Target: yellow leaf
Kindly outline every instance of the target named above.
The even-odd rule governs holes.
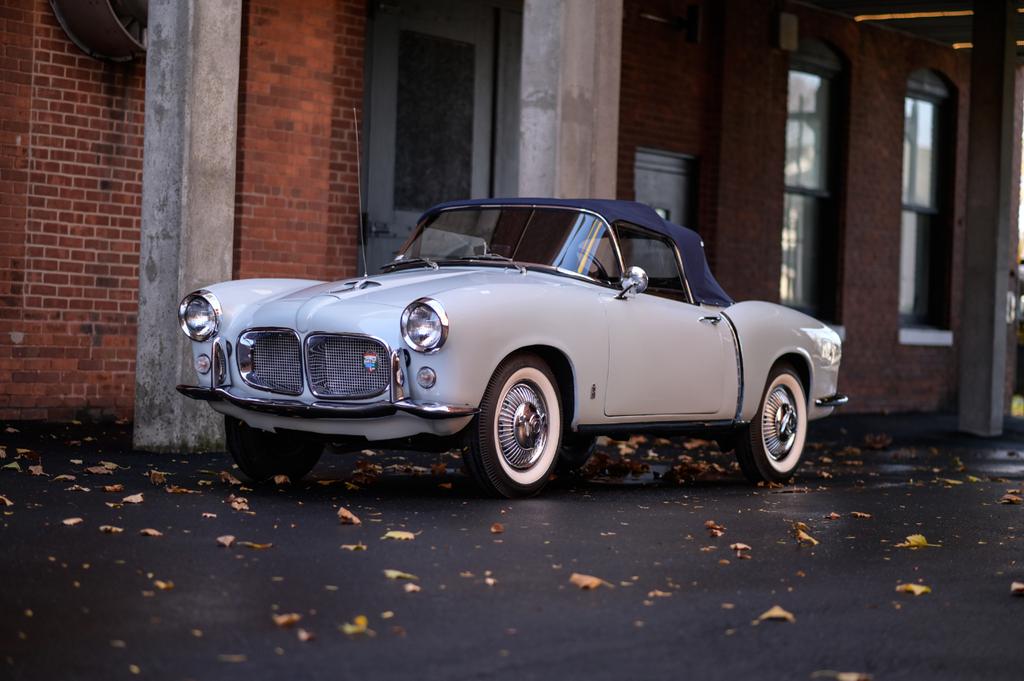
[[[963,481],[955,479],[943,478],[938,478],[938,481],[942,483],[951,486],[963,485]]]
[[[796,537],[799,542],[808,544],[812,546],[820,544],[820,542],[814,538],[803,529],[797,528],[796,531]]]
[[[154,586],[159,590],[170,590],[174,588],[174,583],[168,580],[166,581],[157,579],[153,581]]]
[[[284,613],[282,614],[273,614],[272,617],[275,625],[282,628],[290,627],[299,622],[302,617],[300,613]]]
[[[933,544],[929,543],[923,534],[914,534],[906,537],[906,541],[895,545],[896,547],[903,548],[918,549],[928,547],[941,547],[941,545]]]
[[[384,573],[387,579],[398,580],[398,579],[409,580],[416,580],[419,578],[412,574],[395,569],[384,569]]]
[[[395,530],[389,530],[381,539],[390,539],[404,541],[414,540],[416,535],[409,531]]]
[[[80,517],[71,517],[63,520],[62,523],[66,526],[75,526],[82,523],[83,519]]]
[[[913,583],[907,583],[903,584],[899,584],[896,588],[896,592],[911,593],[916,596],[917,596],[931,592],[931,588],[927,586]]]
[[[139,504],[143,502],[143,493],[139,493],[127,496],[122,499],[122,503],[135,504]]]
[[[240,546],[249,548],[255,550],[263,550],[271,548],[274,545],[271,543],[258,543],[250,541],[241,541],[237,543]]]
[[[765,621],[769,620],[782,621],[786,621],[791,623],[795,623],[795,616],[781,607],[781,606],[776,605],[763,613],[758,617],[758,621]]]
[[[361,521],[357,516],[345,508],[340,506],[337,515],[341,523],[341,524],[350,525],[360,525]]]
[[[592,575],[583,574],[575,572],[571,574],[569,581],[574,585],[584,590],[591,590],[603,586],[611,587],[612,585],[604,580]]]
[[[340,548],[344,550],[353,551],[363,551],[367,550],[367,546],[361,542],[354,544],[343,544]]]
[[[351,623],[345,623],[341,625],[340,630],[347,635],[372,635],[372,630],[368,630],[368,618],[364,615],[357,615]]]

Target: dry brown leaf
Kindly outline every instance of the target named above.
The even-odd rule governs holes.
[[[923,534],[914,534],[906,537],[906,541],[894,545],[899,548],[905,548],[916,549],[928,547],[941,547],[941,545],[933,544],[929,543]]]
[[[354,544],[344,544],[340,546],[341,549],[351,551],[363,551],[367,550],[367,546],[361,542]]]
[[[284,613],[282,614],[273,614],[272,618],[275,625],[282,628],[287,628],[292,626],[299,622],[302,618],[302,615],[298,613]]]
[[[240,546],[248,548],[255,550],[265,550],[273,547],[273,543],[260,543],[249,541],[241,541],[236,543]]]
[[[499,523],[493,523],[490,528],[490,532],[493,534],[499,534],[505,531],[503,524]]]
[[[76,484],[72,485],[65,490],[68,491],[78,491],[87,492],[91,491],[91,488],[85,487],[80,485],[76,483]]]
[[[869,513],[856,511],[851,512],[852,517],[860,519],[869,519],[873,516]]]
[[[186,488],[181,486],[175,485],[167,485],[165,488],[165,492],[172,494],[200,494],[199,490],[194,490]]]
[[[68,474],[60,474],[52,478],[53,482],[64,481],[72,481],[76,480],[76,476]]]
[[[169,580],[158,580],[153,581],[155,588],[162,591],[171,590],[175,588],[174,582]]]
[[[144,499],[143,497],[143,493],[139,493],[127,496],[122,499],[122,503],[134,504],[138,504],[143,503]]]
[[[123,532],[123,528],[110,525],[101,525],[99,528],[100,531],[107,534],[119,534]]]
[[[648,592],[648,598],[653,598],[657,597],[662,598],[671,597],[673,594],[670,592],[663,591],[655,589]]]
[[[711,537],[719,537],[724,535],[726,528],[718,524],[713,520],[707,520],[705,523],[705,527]]]
[[[1014,581],[1011,585],[1011,594],[1019,596],[1024,596],[1024,582]]]
[[[781,607],[781,606],[776,605],[771,608],[760,615],[757,621],[766,621],[770,620],[777,621],[786,621],[791,623],[795,623],[795,616]]]
[[[163,536],[163,533],[153,528],[145,528],[140,530],[139,534],[143,536],[154,537],[159,537]]]
[[[410,573],[395,569],[384,569],[383,572],[387,579],[396,580],[400,579],[405,580],[418,580],[418,577]]]
[[[931,588],[924,585],[912,583],[897,584],[895,591],[903,593],[911,593],[915,596],[917,596],[931,592]]]
[[[114,471],[104,466],[93,466],[85,468],[86,472],[91,474],[98,475],[112,475]]]
[[[42,465],[32,465],[27,468],[32,476],[41,476],[46,475],[43,470]]]
[[[414,540],[416,535],[412,532],[401,530],[390,530],[381,537],[383,539],[389,539],[403,541],[409,541]]]
[[[832,512],[826,516],[825,515],[825,519],[834,520],[840,519],[841,515],[835,512]]]
[[[421,591],[421,587],[414,583],[410,582],[405,584],[403,588],[406,593],[413,593]]]
[[[149,479],[152,484],[157,486],[166,484],[166,479],[167,473],[158,470],[152,469],[148,472]]]
[[[357,516],[344,507],[340,507],[337,513],[338,517],[342,525],[360,525],[361,521]]]
[[[368,618],[364,615],[358,615],[353,620],[353,622],[342,624],[339,628],[345,635],[373,635],[373,631],[368,628]]]
[[[14,502],[7,497],[0,494],[0,504],[6,507],[14,506]]]
[[[1021,496],[1014,494],[1008,493],[999,498],[999,504],[1017,505],[1021,504],[1024,500]]]
[[[879,434],[866,434],[864,437],[864,443],[866,447],[877,450],[884,449],[892,444],[892,438],[889,434],[881,433]]]
[[[217,518],[217,514],[208,512],[203,512],[202,514],[202,518],[207,519],[212,519]]]
[[[222,536],[218,536],[216,540],[219,545],[223,547],[230,547],[235,541],[235,536],[231,535],[224,535]]]
[[[602,586],[611,587],[612,585],[604,580],[595,576],[573,572],[568,580],[574,585],[583,590],[592,590]]]
[[[123,492],[124,489],[123,484],[117,483],[118,484],[106,485],[103,487],[104,491],[110,493],[116,493]]]
[[[316,634],[303,628],[298,628],[296,632],[297,633],[297,637],[300,642],[308,642],[314,639]]]
[[[242,481],[227,471],[220,471],[219,476],[220,481],[234,486],[238,486],[242,485]]]
[[[798,521],[792,524],[796,538],[799,543],[814,546],[819,544],[819,541],[810,535],[808,526],[804,523]]]
[[[75,526],[81,524],[84,520],[80,517],[71,517],[63,520],[62,523],[66,526]]]
[[[246,498],[238,496],[230,495],[228,500],[230,505],[234,510],[241,511],[248,511],[249,509],[248,502]]]
[[[291,484],[291,480],[288,475],[279,474],[272,477],[275,485],[281,486],[285,486]]]
[[[495,578],[488,576],[489,577],[485,577],[484,581],[487,586],[493,586],[498,582]]]

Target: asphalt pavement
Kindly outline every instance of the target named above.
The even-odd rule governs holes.
[[[840,416],[812,425],[808,457],[792,485],[753,488],[713,444],[686,439],[606,442],[582,475],[557,478],[537,499],[509,501],[482,498],[461,471],[458,453],[424,454],[367,451],[360,455],[326,455],[308,479],[253,489],[236,480],[227,454],[159,455],[131,451],[129,424],[0,423],[0,538],[0,679],[575,679],[1024,679],[1024,596],[1011,595],[1012,582],[1024,582],[1024,505],[1012,503],[1024,483],[1024,427],[1011,422],[1005,437],[989,440],[958,435],[949,416]],[[912,535],[923,535],[928,547],[900,547]],[[358,517],[360,525],[341,523],[339,507]],[[920,595],[896,589],[930,588]]]

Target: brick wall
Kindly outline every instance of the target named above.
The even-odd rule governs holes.
[[[253,0],[245,4],[240,99],[234,267],[236,277],[264,276],[338,278],[355,273],[358,207],[352,107],[362,108],[363,50],[365,30],[365,6],[361,0],[310,3],[304,0]]]
[[[900,346],[897,308],[902,168],[903,103],[908,75],[919,68],[931,68],[943,75],[954,88],[956,158],[944,190],[953,196],[948,228],[952,244],[950,324],[957,337],[962,275],[960,256],[964,235],[963,216],[966,169],[966,117],[968,102],[969,54],[793,2],[737,0],[703,3],[701,44],[687,44],[682,34],[639,15],[668,16],[676,6],[664,0],[627,0],[623,32],[623,74],[619,163],[619,196],[633,198],[633,160],[636,146],[654,146],[698,157],[699,169],[698,230],[704,238],[717,277],[734,298],[778,301],[788,54],[776,47],[778,12],[797,14],[801,38],[822,39],[839,53],[849,68],[840,81],[848,107],[837,119],[845,128],[840,145],[839,200],[840,258],[832,266],[838,268],[839,321],[846,329],[841,387],[854,398],[849,409],[864,411],[953,408],[957,381],[957,347]]]
[[[129,415],[132,407],[143,117],[143,67],[141,63],[109,64],[89,59],[67,40],[45,0],[13,0],[0,9],[0,299],[0,418],[67,418],[77,415]]]

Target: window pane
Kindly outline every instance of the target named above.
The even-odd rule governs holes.
[[[786,193],[784,199],[784,221],[782,235],[782,265],[780,279],[780,299],[783,304],[806,309],[814,310],[818,302],[818,262],[819,238],[818,234],[819,212],[819,199],[805,195]]]
[[[686,301],[685,290],[674,249],[667,240],[652,233],[619,224],[616,230],[625,267],[638,266],[645,270],[649,278],[648,293]]]
[[[578,214],[576,228],[573,234],[566,242],[555,265],[560,268],[610,283],[619,280],[621,276],[608,229],[604,221],[588,214]]]
[[[935,207],[935,179],[936,161],[935,150],[936,128],[936,106],[933,102],[912,98],[905,98],[905,122],[903,164],[903,204],[926,207]]]
[[[785,182],[786,186],[826,190],[828,100],[829,81],[817,75],[794,70],[789,72],[788,111],[786,138]]]
[[[900,315],[905,322],[924,323],[929,322],[929,292],[931,237],[931,216],[906,209],[902,214],[901,229],[899,308]]]

